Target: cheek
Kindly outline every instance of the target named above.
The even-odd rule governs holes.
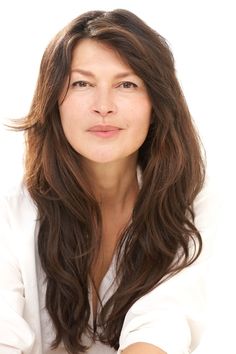
[[[145,117],[148,119],[144,119],[140,117],[140,119],[135,122],[134,121],[133,128],[132,138],[130,138],[130,142],[131,144],[133,140],[134,145],[138,148],[143,144],[147,136],[149,129],[150,125],[150,121],[149,117]]]
[[[137,130],[138,130],[144,134],[146,134],[149,129],[149,128],[151,121],[151,109],[150,105],[147,104],[145,105],[139,109],[137,106],[136,112],[136,116],[137,120],[135,125]],[[137,117],[137,112],[139,112],[138,115]],[[135,118],[135,115],[134,116]]]
[[[78,120],[72,110],[65,106],[64,106],[59,109],[62,129],[67,140],[71,143],[72,143],[74,139],[74,135],[77,129],[76,128],[77,124],[78,126]]]
[[[139,130],[139,136],[143,143],[146,138],[149,130],[149,129],[151,122],[151,108],[150,110],[148,106],[147,109],[143,114],[141,118],[139,123],[136,128],[137,130],[137,135]]]
[[[60,117],[62,125],[64,131],[67,130],[73,130],[73,128],[80,126],[83,122],[82,116],[83,117],[84,116],[83,111],[83,104],[77,104],[73,102],[69,102],[65,101],[59,108]]]
[[[66,109],[62,108],[60,108],[59,111],[60,115],[61,125],[65,135],[67,136],[68,130],[68,129],[71,124],[68,123],[69,120],[66,113]]]

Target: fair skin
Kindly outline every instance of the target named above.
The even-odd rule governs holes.
[[[136,343],[129,346],[123,351],[121,352],[124,354],[168,354],[159,348],[153,345],[147,343],[143,343],[139,342],[141,343]]]
[[[63,130],[67,139],[74,149],[80,154],[83,167],[93,188],[94,194],[100,205],[103,223],[103,231],[100,251],[91,271],[95,286],[98,290],[101,282],[110,265],[121,231],[129,222],[139,189],[137,179],[137,162],[138,150],[145,140],[149,129],[151,112],[151,103],[145,86],[143,82],[114,50],[106,45],[90,39],[84,39],[78,43],[73,52],[71,67],[70,80],[66,84],[59,100],[59,108]],[[164,354],[157,348],[152,346],[146,349],[147,344],[138,343],[124,350],[125,354],[139,353]],[[97,305],[97,298],[94,291],[93,298],[93,312],[96,317]]]

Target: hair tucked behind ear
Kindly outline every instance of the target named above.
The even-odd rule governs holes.
[[[102,309],[99,318],[99,334],[95,334],[102,341],[117,349],[121,330],[125,315],[134,302],[163,281],[164,277],[168,277],[186,267],[196,259],[201,251],[201,237],[194,224],[193,202],[202,187],[204,176],[204,166],[201,155],[199,140],[178,82],[176,78],[173,58],[165,40],[135,15],[125,10],[116,10],[109,12],[94,11],[87,13],[77,18],[58,34],[45,51],[42,61],[37,85],[30,112],[18,127],[26,131],[27,144],[26,155],[25,183],[38,208],[39,218],[38,251],[47,281],[46,306],[56,330],[56,336],[52,346],[57,347],[62,341],[69,354],[83,353],[86,349],[82,341],[82,333],[93,333],[89,325],[90,308],[88,297],[89,282],[88,278],[97,247],[100,241],[102,230],[101,213],[80,164],[79,156],[66,140],[62,129],[58,108],[58,98],[69,75],[72,54],[75,46],[81,38],[89,38],[103,42],[115,49],[145,83],[152,103],[152,121],[147,138],[140,149],[138,162],[142,171],[142,185],[133,212],[132,221],[123,232],[117,251],[117,289]]]

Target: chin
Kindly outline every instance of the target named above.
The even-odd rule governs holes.
[[[92,162],[98,164],[107,164],[112,163],[121,159],[112,159],[106,158],[108,159],[97,159],[89,160]]]
[[[120,158],[114,158],[106,156],[100,156],[102,157],[94,156],[82,156],[81,154],[83,160],[90,162],[88,163],[101,164],[105,164],[112,163],[118,160],[120,160]]]

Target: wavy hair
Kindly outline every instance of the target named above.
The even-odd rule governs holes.
[[[193,202],[202,187],[204,179],[204,166],[200,141],[175,73],[174,59],[165,39],[135,15],[128,11],[119,9],[108,12],[100,11],[92,11],[85,13],[73,20],[70,24],[57,34],[46,49],[42,59],[37,85],[29,113],[15,128],[26,132],[25,184],[38,209],[39,220],[38,251],[47,282],[46,306],[55,327],[55,338],[52,344],[52,349],[63,343],[69,354],[84,353],[86,349],[81,336],[85,332],[116,349],[119,345],[119,338],[125,315],[133,303],[168,277],[188,266],[199,256],[202,246],[201,236],[194,223],[194,213]],[[57,101],[69,76],[73,50],[82,38],[90,38],[104,43],[115,49],[145,83],[152,105],[152,122],[146,139],[139,151],[138,163],[142,171],[142,184],[133,210],[132,221],[122,232],[117,249],[116,279],[117,289],[102,308],[98,318],[99,331],[95,334],[89,324],[90,310],[89,297],[89,278],[91,268],[102,233],[102,222],[100,209],[80,165],[79,155],[70,145],[66,139],[62,128]]]

